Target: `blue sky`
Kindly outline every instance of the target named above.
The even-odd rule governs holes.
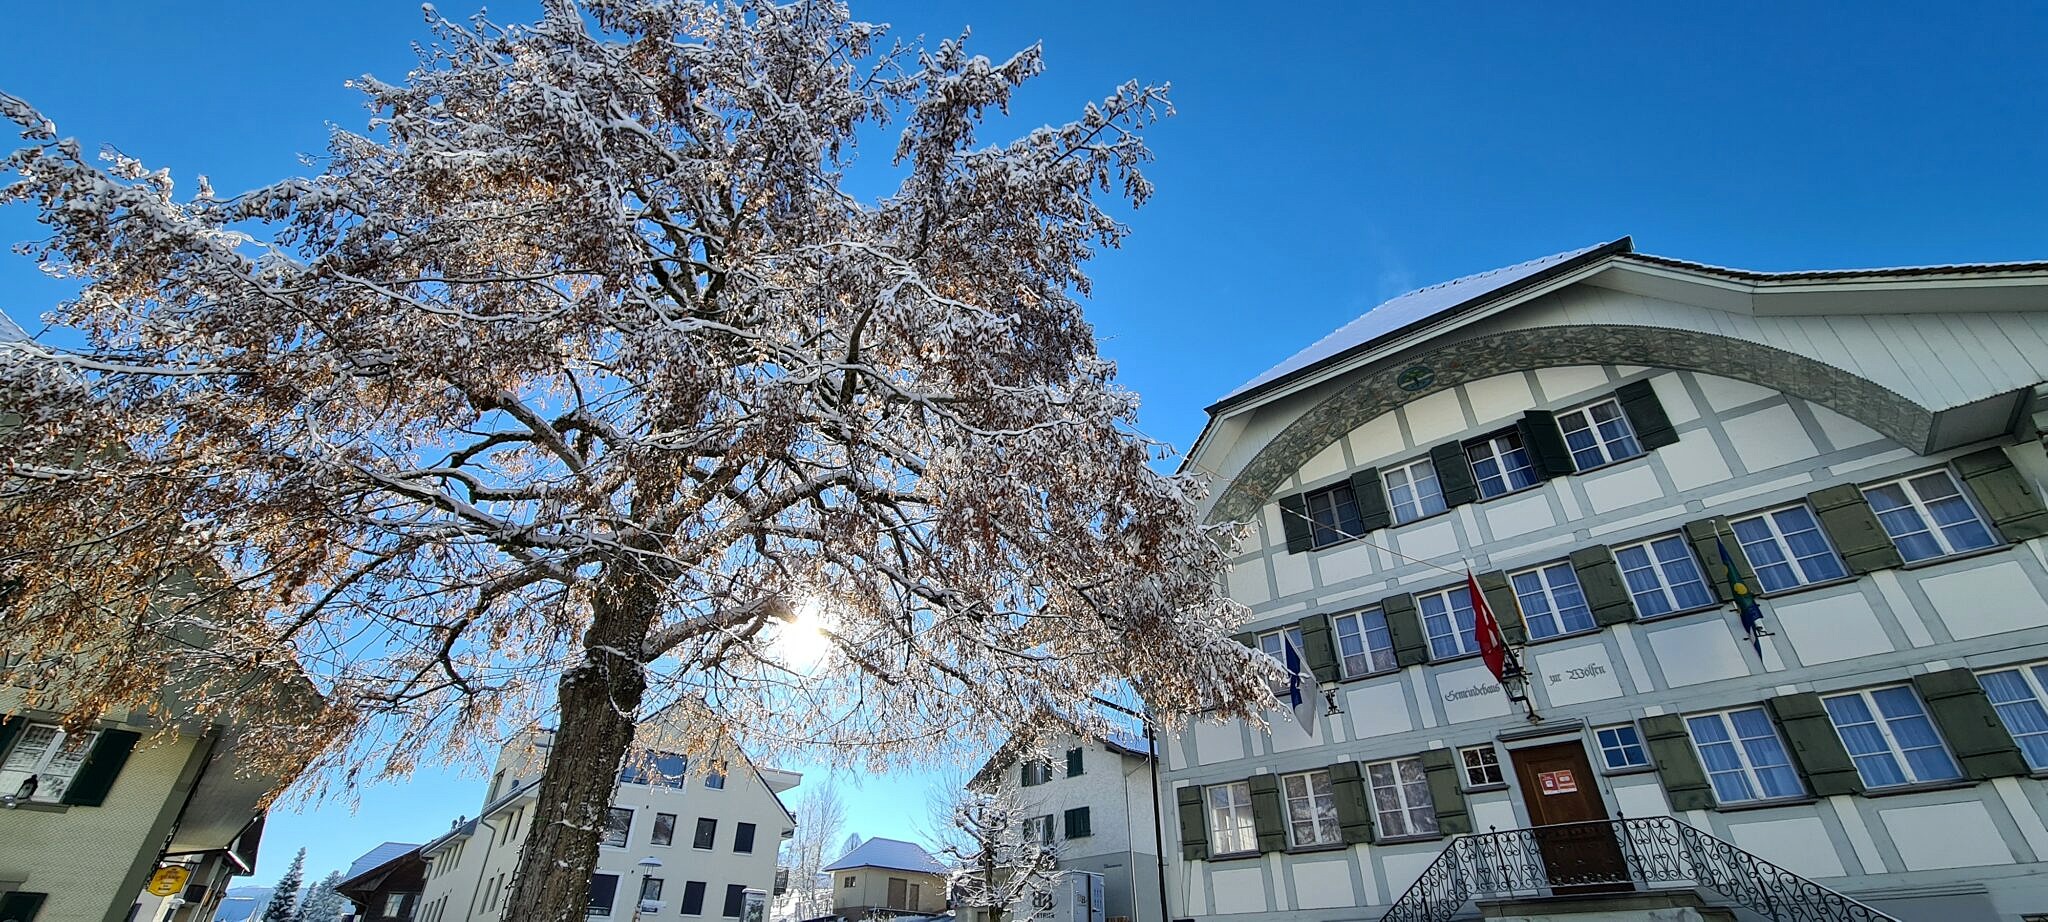
[[[856,1],[855,14],[937,39],[973,25],[972,47],[995,58],[1042,38],[1049,72],[1024,90],[1012,121],[1025,127],[1064,119],[1126,78],[1172,83],[1179,115],[1154,129],[1156,200],[1131,216],[1129,245],[1097,262],[1092,318],[1125,383],[1144,396],[1143,429],[1184,449],[1194,440],[1207,403],[1383,299],[1417,286],[1629,234],[1642,251],[1760,270],[2048,258],[2048,85],[2041,80],[2039,49],[2048,43],[2048,7],[2028,3],[1944,4],[1935,17],[1886,4],[1588,4],[1564,14],[1547,4],[1429,4],[1402,11],[1354,4],[1099,3],[948,4]],[[26,98],[89,146],[112,144],[186,180],[203,171],[226,193],[305,170],[297,155],[322,151],[327,123],[359,127],[366,115],[342,81],[366,72],[395,80],[413,64],[407,42],[425,37],[416,3],[29,4],[10,11],[0,38],[0,89]],[[478,805],[482,781],[429,768],[408,785],[363,789],[359,806],[278,813],[256,881],[271,881],[300,844],[316,877],[386,839],[422,841]],[[915,836],[929,775],[910,773],[841,785],[861,835]],[[0,307],[27,326],[66,290],[17,257],[0,254]],[[21,209],[0,212],[0,242],[35,238],[38,228]],[[530,16],[530,1],[493,4],[501,21]],[[466,17],[472,7],[445,0],[444,13]]]

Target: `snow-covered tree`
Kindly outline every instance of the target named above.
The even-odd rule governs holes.
[[[949,866],[948,887],[953,906],[969,911],[976,922],[1005,922],[1015,910],[1028,914],[1037,903],[1052,895],[1059,876],[1061,834],[1049,825],[1056,820],[1023,790],[984,780],[935,787],[932,808],[934,826],[926,834],[937,846],[939,859]]]
[[[303,884],[303,868],[306,850],[302,847],[295,855],[277,884],[261,915],[261,922],[298,922],[300,916],[299,901]]]
[[[823,786],[809,789],[801,795],[793,809],[796,825],[795,834],[782,845],[782,866],[788,870],[787,890],[782,899],[789,917],[800,920],[819,917],[831,911],[833,894],[829,884],[820,885],[819,877],[823,868],[845,852],[833,850],[843,829],[846,815],[845,806],[834,783],[827,781]]]
[[[340,871],[332,871],[309,888],[298,908],[294,922],[336,922],[349,908],[349,901],[336,889],[343,879]]]
[[[409,772],[422,758],[472,758],[524,726],[559,723],[510,901],[527,920],[580,919],[606,807],[638,718],[685,701],[756,753],[792,747],[874,767],[1071,720],[1091,692],[1128,681],[1162,714],[1249,715],[1267,699],[1264,662],[1228,638],[1243,612],[1221,594],[1218,576],[1238,534],[1199,523],[1200,479],[1153,469],[1162,447],[1134,433],[1135,397],[1118,387],[1082,313],[1085,262],[1126,234],[1110,208],[1146,201],[1144,126],[1169,110],[1161,89],[1128,83],[1065,123],[989,144],[980,133],[1043,64],[1037,46],[997,61],[968,53],[963,41],[895,43],[833,1],[551,0],[531,25],[429,20],[437,37],[402,82],[359,81],[373,117],[365,131],[337,130],[317,174],[226,197],[114,153],[100,166],[25,101],[0,95],[25,144],[0,162],[0,201],[34,208],[49,234],[28,249],[82,287],[34,341],[0,344],[0,504],[0,584],[39,616],[9,620],[6,647],[30,653],[101,651],[124,666],[72,677],[74,716],[141,701],[195,653],[170,640],[226,623],[204,656],[303,668],[326,695],[325,711],[248,731],[282,760],[314,758],[323,789]],[[179,605],[153,604],[148,589],[169,571],[195,581]],[[223,685],[180,700],[194,711],[226,706],[247,690]]]

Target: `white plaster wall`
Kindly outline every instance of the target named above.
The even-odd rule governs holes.
[[[1880,809],[1882,823],[1909,871],[2008,864],[2013,860],[1987,810],[1979,801]]]

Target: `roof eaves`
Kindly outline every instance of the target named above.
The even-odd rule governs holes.
[[[1509,284],[1482,292],[1469,299],[1271,379],[1232,394],[1207,407],[1205,411],[1212,421],[1227,411],[1246,405],[1312,375],[1350,362],[1404,336],[1418,328],[1443,322],[1513,298],[1610,257],[1633,252],[1632,237],[1624,236],[1541,269]]]
[[[1980,263],[1851,269],[1805,270],[1774,272],[1738,269],[1645,253],[1628,253],[1627,260],[1712,275],[1738,281],[1767,283],[1772,282],[1833,281],[1868,279],[1889,279],[1955,275],[1980,275],[2048,272],[2048,261],[2030,261],[1995,263]]]

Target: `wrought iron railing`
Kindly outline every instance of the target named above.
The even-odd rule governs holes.
[[[1382,917],[1382,922],[1447,922],[1473,899],[1632,890],[1638,887],[1701,888],[1768,918],[1790,922],[1897,922],[1889,915],[1756,856],[1731,843],[1669,817],[1641,819],[1613,819],[1457,836]]]

